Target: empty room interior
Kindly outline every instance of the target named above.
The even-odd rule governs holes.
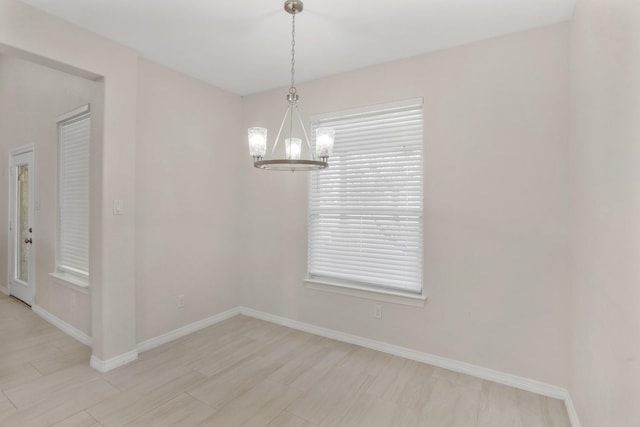
[[[633,0],[413,0],[384,1],[286,0],[212,1],[0,0],[0,225],[0,372],[0,426],[445,426],[638,427],[640,423],[640,3]]]

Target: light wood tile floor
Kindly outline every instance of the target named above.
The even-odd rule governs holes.
[[[377,426],[490,427],[511,426],[570,427],[563,402],[391,355],[319,337],[247,317],[238,316],[142,354],[138,361],[105,374],[98,373],[88,366],[90,350],[47,323],[22,304],[5,296],[0,296],[0,426],[110,427],[115,426],[223,426],[311,427],[316,426]]]

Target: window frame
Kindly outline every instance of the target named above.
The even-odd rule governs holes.
[[[88,288],[90,280],[89,254],[90,242],[90,188],[91,146],[91,113],[89,103],[61,116],[56,119],[57,131],[57,171],[56,194],[56,231],[55,254],[55,269],[51,276],[61,281],[62,285],[83,288]],[[61,199],[63,191],[62,186],[62,165],[63,161],[62,138],[62,130],[64,126],[79,122],[86,119],[89,120],[87,128],[88,133],[87,150],[88,150],[86,179],[88,183],[86,213],[87,211],[87,258],[86,271],[81,270],[65,264],[60,258],[62,251],[62,226],[61,224],[63,215]]]
[[[366,106],[311,116],[310,120],[313,138],[312,144],[316,143],[315,138],[314,128],[327,125],[326,120],[345,119],[350,116],[361,114],[369,115],[382,114],[386,111],[397,108],[419,107],[421,118],[421,125],[420,168],[420,208],[418,214],[419,229],[414,236],[420,243],[418,267],[420,290],[418,291],[386,286],[359,281],[355,281],[322,275],[314,275],[311,271],[311,260],[313,248],[312,235],[312,216],[318,213],[312,205],[315,190],[314,186],[315,182],[320,177],[312,177],[309,181],[308,212],[308,236],[307,275],[305,281],[307,288],[322,291],[416,306],[424,306],[427,298],[424,283],[424,105],[422,97]],[[336,147],[340,142],[339,131],[336,131]],[[399,212],[395,212],[395,216],[400,217]],[[329,161],[331,169],[331,157]]]

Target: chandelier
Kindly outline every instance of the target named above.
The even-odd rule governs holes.
[[[284,7],[286,12],[292,15],[291,50],[291,82],[286,98],[288,102],[288,106],[282,121],[271,151],[271,158],[265,158],[267,147],[267,129],[262,127],[252,127],[248,129],[248,136],[249,150],[254,162],[254,167],[262,169],[289,171],[301,170],[306,171],[328,168],[328,160],[333,148],[335,130],[331,128],[325,128],[321,127],[316,129],[315,153],[312,149],[298,105],[299,97],[295,84],[295,15],[303,11],[303,3],[299,0],[285,0]],[[302,158],[303,148],[302,139],[294,137],[294,126],[299,125],[302,130],[302,134],[310,157]],[[284,157],[276,158],[276,151],[280,138],[285,135],[289,136],[284,139]]]

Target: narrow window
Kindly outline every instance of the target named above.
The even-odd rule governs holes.
[[[331,285],[415,294],[422,294],[423,238],[423,121],[422,98],[314,117],[311,128],[330,126],[336,130],[335,145],[329,168],[312,175],[309,206],[309,225],[308,280]]]
[[[90,114],[88,105],[66,115],[64,119],[58,122],[59,143],[58,148],[58,211],[56,267],[56,272],[75,276],[81,279],[88,280],[89,276],[89,212],[90,128]]]

